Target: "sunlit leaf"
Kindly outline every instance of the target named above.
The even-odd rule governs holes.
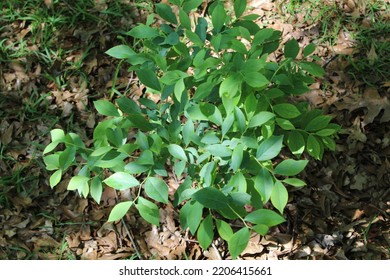
[[[117,221],[123,218],[126,214],[132,205],[133,203],[133,201],[128,201],[124,202],[121,202],[115,205],[113,209],[111,211],[108,220],[108,222],[112,222]]]
[[[116,172],[109,177],[104,180],[103,182],[109,186],[113,188],[118,190],[122,190],[137,186],[141,183],[130,174],[123,172]]]
[[[288,199],[288,194],[287,190],[283,184],[279,181],[276,181],[271,195],[271,201],[275,208],[279,210],[280,213],[283,213],[283,211],[287,203]]]
[[[285,220],[282,216],[271,210],[267,209],[258,209],[248,214],[245,218],[246,221],[256,224],[263,224],[269,226],[267,227],[271,227],[279,224],[285,222]]]
[[[160,202],[168,204],[168,187],[166,183],[161,179],[156,177],[150,177],[146,180],[145,187],[145,191],[148,196],[153,199]]]

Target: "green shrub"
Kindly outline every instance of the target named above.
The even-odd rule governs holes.
[[[94,101],[95,109],[107,118],[98,124],[94,131],[92,144],[87,148],[78,135],[58,129],[51,131],[52,142],[44,149],[44,160],[48,170],[56,171],[50,177],[51,188],[59,183],[62,175],[72,166],[76,166],[79,173],[71,178],[67,189],[76,190],[84,197],[90,195],[99,204],[103,186],[121,190],[137,188],[136,197],[131,201],[120,202],[112,209],[108,221],[120,220],[133,205],[146,221],[155,225],[159,224],[159,204],[171,203],[180,209],[180,222],[183,229],[189,228],[192,235],[196,235],[201,247],[205,249],[210,245],[216,233],[227,242],[231,256],[235,259],[246,247],[252,230],[264,236],[271,227],[285,221],[282,214],[288,200],[287,186],[302,187],[306,184],[296,177],[307,165],[308,160],[302,158],[304,153],[320,160],[325,148],[335,149],[333,137],[340,127],[331,123],[331,117],[323,115],[320,110],[308,110],[308,103],[292,103],[293,97],[309,91],[308,85],[325,72],[309,57],[316,47],[311,44],[303,49],[304,61],[296,61],[300,50],[297,40],[289,40],[284,47],[284,57],[280,63],[268,61],[269,56],[279,48],[281,32],[267,28],[261,29],[254,22],[256,15],[242,15],[246,7],[246,1],[234,1],[234,16],[226,12],[222,2],[214,2],[209,8],[209,17],[199,17],[194,25],[188,13],[199,6],[202,1],[169,1],[180,8],[177,18],[169,5],[156,3],[156,12],[166,22],[157,27],[150,26],[151,16],[146,24],[140,24],[127,33],[142,45],[142,50],[137,52],[126,45],[119,45],[107,51],[110,56],[127,60],[148,92],[159,97],[159,102],[143,97],[136,102],[124,96],[119,97],[114,104],[106,100]],[[181,183],[171,202],[168,194],[169,188],[165,181],[168,176],[174,176]],[[241,219],[243,227],[235,233],[227,221]],[[61,143],[64,150],[55,149]]]

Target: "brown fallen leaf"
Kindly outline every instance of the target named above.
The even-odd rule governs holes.
[[[383,109],[383,114],[378,122],[382,123],[390,121],[390,102],[388,97],[381,97],[378,92],[377,88],[366,88],[362,95],[356,94],[352,94],[343,98],[340,102],[336,102],[335,105],[339,110],[343,110],[347,109],[351,112],[357,109],[366,108],[368,113],[364,116],[364,120],[362,123],[362,127],[373,122],[374,120],[381,112]]]

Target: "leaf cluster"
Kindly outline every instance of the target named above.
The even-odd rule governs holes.
[[[174,13],[172,6],[161,3],[155,5],[157,15],[166,22],[157,27],[151,25],[154,15],[149,16],[147,23],[138,25],[127,33],[143,46],[139,52],[126,45],[116,46],[107,51],[107,55],[126,60],[148,92],[159,96],[159,103],[143,97],[136,101],[124,96],[116,99],[114,104],[106,100],[95,101],[96,110],[107,118],[95,127],[92,146],[87,148],[76,134],[56,129],[51,132],[52,141],[44,150],[47,169],[55,171],[50,178],[52,188],[60,182],[62,174],[72,165],[77,165],[79,172],[69,181],[68,190],[76,190],[85,197],[89,195],[99,204],[103,186],[121,190],[137,188],[137,196],[131,201],[120,202],[112,210],[108,220],[115,221],[124,217],[133,204],[144,219],[152,224],[159,225],[159,203],[171,203],[180,209],[180,222],[183,229],[188,228],[205,250],[210,245],[216,233],[227,242],[232,257],[236,258],[247,246],[251,230],[263,235],[272,227],[284,222],[283,212],[288,200],[288,187],[304,187],[305,182],[296,177],[306,166],[308,162],[304,154],[320,160],[325,149],[335,149],[334,136],[340,128],[319,110],[309,110],[306,103],[292,103],[292,97],[307,92],[311,83],[324,72],[311,55],[315,47],[312,43],[301,50],[297,41],[293,39],[284,44],[284,57],[279,63],[270,61],[269,56],[280,47],[281,32],[267,28],[260,29],[254,22],[256,15],[243,15],[247,1],[234,1],[234,13],[226,12],[222,0],[211,3],[206,17],[193,18],[190,12],[198,7],[203,1],[170,0],[178,9],[178,14]],[[164,180],[172,174],[181,182],[173,197],[169,200],[169,188]],[[240,219],[244,227],[235,233],[227,221]],[[302,50],[304,57],[303,62],[296,59]],[[52,153],[60,143],[64,149]],[[135,131],[134,136],[129,136],[129,131]],[[280,156],[285,150],[286,156]]]

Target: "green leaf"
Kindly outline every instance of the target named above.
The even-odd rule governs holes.
[[[303,50],[303,55],[306,57],[313,53],[314,52],[316,47],[314,43],[311,43],[307,45]]]
[[[194,129],[194,125],[191,119],[187,119],[186,123],[185,124],[182,128],[182,132],[183,140],[185,145],[188,146],[192,139],[195,134]]]
[[[221,131],[222,129],[222,135],[226,135],[232,127],[234,122],[234,115],[232,114],[228,114],[226,118],[224,120],[222,124]],[[217,136],[215,137],[219,140],[214,143],[219,143],[220,141],[218,137]],[[231,107],[230,109],[232,109]]]
[[[59,164],[62,169],[65,170],[72,164],[75,159],[76,149],[74,146],[69,146],[63,151],[59,154]]]
[[[159,36],[159,31],[149,26],[147,26],[143,24],[139,24],[139,25],[133,28],[128,32],[125,34],[131,36],[138,39],[151,39],[156,37]]]
[[[281,103],[273,106],[273,109],[276,113],[277,114],[283,118],[288,119],[292,119],[297,117],[302,114],[301,113],[295,105],[287,103]]]
[[[313,119],[306,125],[305,130],[309,132],[321,130],[327,127],[332,118],[329,116],[325,116],[321,115],[319,116],[318,116]]]
[[[62,175],[62,169],[59,169],[53,173],[50,177],[49,181],[50,183],[50,187],[53,188],[61,181]]]
[[[51,139],[52,142],[57,142],[59,143],[65,141],[65,134],[63,130],[61,129],[54,129],[50,131]]]
[[[337,131],[334,129],[324,128],[326,129],[323,129],[319,131],[318,130],[315,134],[321,137],[324,137],[334,135]]]
[[[297,178],[287,178],[283,180],[283,182],[289,185],[296,187],[302,187],[306,185],[307,184],[303,181]]]
[[[276,181],[271,195],[271,201],[275,208],[279,210],[280,213],[283,213],[283,211],[287,203],[288,199],[288,194],[287,190],[283,184],[279,181]]]
[[[194,120],[207,120],[212,122],[218,125],[222,125],[222,121],[223,122],[221,113],[215,105],[208,103],[203,102],[196,105],[192,106],[187,109],[187,111],[190,117]]]
[[[117,190],[122,190],[137,186],[141,183],[130,174],[123,172],[116,172],[104,180],[103,181],[104,183],[113,188]]]
[[[222,220],[216,219],[215,218],[215,222],[219,236],[226,241],[229,241],[230,239],[233,235],[233,231],[229,224]]]
[[[44,162],[46,166],[46,169],[51,171],[52,170],[56,170],[60,168],[59,161],[59,154],[57,153],[58,154],[53,154],[43,157]]]
[[[230,41],[230,48],[241,54],[247,54],[248,52],[247,48],[244,43],[243,44],[240,40],[234,39]]]
[[[203,249],[207,249],[210,245],[213,239],[214,235],[213,222],[212,216],[210,213],[201,223],[197,232],[197,241],[198,239],[200,245]]]
[[[305,142],[304,138],[300,132],[294,130],[292,131],[291,131],[287,140],[287,144],[290,150],[294,155],[299,156],[302,154],[305,148]]]
[[[232,151],[224,145],[222,144],[216,144],[212,145],[208,145],[206,148],[206,150],[210,152],[213,155],[219,157],[230,157],[232,153]]]
[[[243,133],[246,129],[246,121],[244,113],[238,107],[234,107],[234,115],[236,122],[237,127],[240,132]]]
[[[184,80],[183,79],[179,79],[181,80],[177,81],[174,87],[174,95],[178,101],[180,101],[182,100],[182,96],[184,92],[185,88]]]
[[[153,165],[154,163],[154,158],[153,154],[150,150],[146,150],[142,152],[142,153],[136,162],[139,164],[144,165]]]
[[[156,9],[157,14],[162,18],[167,21],[174,24],[177,24],[177,20],[175,15],[172,11],[172,8],[168,5],[163,3],[159,3],[154,5]]]
[[[233,236],[229,239],[228,244],[228,248],[230,253],[232,257],[232,259],[235,259],[244,251],[248,244],[250,236],[250,232],[248,228],[245,227],[233,234]]]
[[[267,203],[271,196],[274,186],[274,181],[269,171],[262,167],[259,173],[254,179],[254,186],[261,196],[263,204]]]
[[[128,162],[130,163],[126,164],[124,168],[126,172],[128,172],[130,174],[139,174],[147,171],[150,170],[150,166],[140,164],[136,162]]]
[[[188,74],[185,73],[179,70],[173,70],[171,71],[167,71],[164,75],[160,80],[162,82],[167,85],[172,85],[176,83],[184,78],[188,77]]]
[[[143,131],[149,131],[153,129],[154,127],[149,121],[145,119],[145,117],[140,114],[129,114],[127,117],[127,118],[135,127],[140,129]]]
[[[276,118],[275,120],[279,127],[280,127],[284,130],[294,130],[295,128],[295,127],[289,120],[280,118]]]
[[[213,84],[208,82],[206,82],[201,84],[196,88],[195,93],[193,97],[193,99],[197,101],[207,98],[210,94],[213,88]]]
[[[266,86],[269,84],[269,81],[265,76],[258,72],[245,72],[245,73],[243,76],[245,82],[250,86],[256,88],[258,88]]]
[[[251,195],[245,192],[241,192],[239,191],[237,192],[233,192],[228,195],[230,199],[231,204],[233,204],[242,207],[251,203]]]
[[[196,201],[193,200],[189,201],[181,208],[180,213],[180,223],[183,230],[189,228],[192,235],[194,235],[200,223],[202,216],[204,207],[199,203]]]
[[[145,187],[145,191],[148,196],[153,199],[159,202],[161,202],[167,204],[168,202],[168,187],[166,183],[161,179],[156,177],[150,177],[146,180]]]
[[[191,23],[190,19],[188,15],[184,10],[180,9],[179,12],[179,19],[182,26],[186,29],[191,30]]]
[[[106,55],[107,54],[115,58],[120,59],[133,58],[131,57],[137,56],[137,53],[127,45],[118,45],[106,51]]]
[[[142,112],[136,102],[131,99],[127,97],[122,97],[115,100],[120,110],[125,113],[130,114],[138,114]]]
[[[204,45],[203,42],[197,34],[188,29],[185,32],[186,37],[196,46],[202,46]]]
[[[284,54],[286,58],[290,58],[295,59],[297,56],[299,52],[300,48],[298,43],[297,40],[293,39],[290,39],[285,45],[284,50]]]
[[[101,179],[97,176],[91,180],[90,191],[90,193],[93,199],[99,204],[100,202],[103,190]]]
[[[176,144],[172,144],[168,145],[168,150],[169,152],[173,157],[181,160],[187,162],[187,157],[183,148]]]
[[[52,151],[60,144],[60,141],[54,141],[52,142],[44,148],[43,155]]]
[[[138,131],[136,138],[136,145],[137,145],[143,150],[148,150],[150,148],[149,145],[148,137],[143,133],[140,131]]]
[[[271,28],[262,28],[264,29],[260,29],[255,35],[253,39],[252,44],[254,46],[260,45],[262,44],[267,40],[274,34],[274,30]]]
[[[101,147],[93,151],[90,155],[90,156],[95,157],[96,157],[106,154],[114,148],[110,146],[104,146],[102,147]]]
[[[119,220],[123,218],[126,214],[130,208],[133,204],[133,201],[127,201],[125,202],[121,202],[115,205],[111,211],[108,220],[108,222],[114,222]]]
[[[180,6],[182,4],[183,0],[169,0],[167,1],[177,6]]]
[[[227,15],[223,5],[218,3],[215,7],[212,13],[211,18],[213,25],[215,34],[216,33],[217,33],[221,30],[224,25],[225,20]]]
[[[233,172],[235,172],[240,168],[243,158],[243,153],[244,147],[242,144],[238,144],[234,149],[232,154],[231,163],[230,167],[232,168]]]
[[[148,222],[154,225],[159,226],[159,218],[160,220],[159,212],[159,208],[155,204],[150,201],[145,199],[142,197],[138,197],[137,204],[135,205],[141,216],[144,219]]]
[[[283,161],[277,165],[274,171],[275,174],[287,176],[294,176],[298,174],[302,171],[303,171],[307,164],[308,164],[308,160],[298,160],[288,159]]]
[[[247,118],[247,119],[251,119],[255,113],[256,111],[258,102],[257,99],[253,93],[250,93],[247,97],[245,101],[245,111]]]
[[[185,0],[183,4],[183,10],[187,13],[188,13],[192,10],[198,8],[198,6],[200,6],[203,2],[203,0]]]
[[[234,188],[234,191],[243,192],[243,193],[247,192],[247,182],[245,177],[242,172],[238,171],[240,172],[236,172],[231,178],[228,183],[229,188],[232,187]]]
[[[119,117],[120,115],[115,105],[110,102],[106,100],[98,100],[93,102],[96,109],[99,113],[105,116],[112,116]]]
[[[194,199],[200,203],[205,207],[212,209],[222,209],[227,207],[228,203],[228,198],[219,190],[215,188],[211,187],[207,187],[199,190],[195,193],[192,195],[193,199]]]
[[[261,161],[264,161],[269,160],[277,156],[280,152],[282,148],[283,142],[283,135],[279,136],[272,136],[269,138],[265,140],[260,144],[256,154],[257,159]]]
[[[324,69],[319,65],[313,62],[302,62],[299,64],[301,68],[302,69],[306,71],[310,74],[316,77],[320,77],[324,75],[326,73]]]
[[[241,87],[242,79],[240,75],[230,75],[230,76],[225,79],[224,79],[219,88],[219,93],[221,97],[224,94],[229,97],[232,98],[237,95],[237,93],[241,91]]]
[[[307,139],[307,143],[306,148],[308,153],[314,158],[319,160],[321,157],[321,148],[320,144],[316,138],[316,137],[310,134]]]
[[[150,69],[138,69],[140,70],[136,70],[137,75],[139,80],[146,86],[158,91],[160,91],[161,90],[161,86],[159,81],[157,77],[155,72]]]
[[[238,18],[242,15],[246,8],[247,2],[247,0],[235,0],[234,3],[234,10],[236,18]]]
[[[329,137],[324,137],[321,139],[323,143],[324,143],[326,147],[332,151],[335,151],[336,145],[335,140]]]
[[[245,220],[254,224],[263,224],[269,227],[275,226],[284,222],[285,222],[285,220],[282,216],[271,210],[265,209],[258,209],[248,214],[245,218]]]
[[[203,42],[205,42],[207,35],[208,25],[208,21],[203,17],[198,17],[197,22],[195,29],[195,32],[199,37],[202,41]]]
[[[262,236],[264,236],[268,233],[269,229],[269,227],[263,224],[258,224],[260,225],[255,225],[253,228],[254,232],[255,231]]]
[[[186,167],[187,163],[186,161],[176,161],[174,164],[174,170],[177,177],[180,178],[184,171]]]
[[[195,189],[191,189],[192,183],[191,177],[187,176],[177,189],[174,195],[174,199],[173,204],[175,207],[177,206],[185,200],[190,198],[192,196],[192,192],[188,197],[186,196],[189,191],[194,191],[195,193]]]
[[[264,124],[276,116],[272,113],[267,111],[263,111],[253,116],[250,120],[248,126],[249,128],[258,127]]]
[[[88,184],[89,178],[85,176],[77,175],[73,177],[72,177],[68,184],[67,189],[70,190],[76,190],[85,188],[87,186],[88,188]]]

